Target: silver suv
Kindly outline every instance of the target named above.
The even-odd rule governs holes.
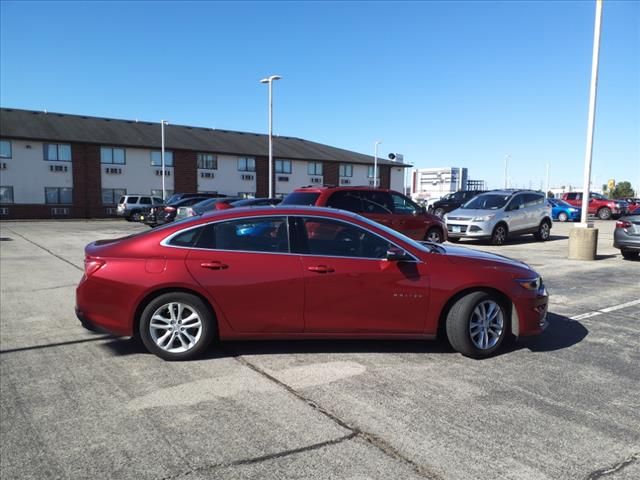
[[[132,220],[132,217],[136,214],[148,212],[151,207],[154,206],[164,204],[161,198],[148,195],[142,195],[128,194],[120,197],[117,207],[117,215],[123,217],[128,220]]]
[[[447,214],[444,218],[447,225],[448,239],[453,242],[457,242],[462,238],[484,238],[489,239],[493,245],[500,245],[506,242],[509,237],[524,234],[533,234],[537,240],[544,241],[549,240],[552,224],[551,207],[546,204],[544,193],[526,190],[495,190],[476,196],[461,207]]]

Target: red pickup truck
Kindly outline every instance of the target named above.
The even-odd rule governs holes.
[[[588,207],[588,214],[595,215],[602,220],[605,220],[618,217],[627,214],[629,207],[627,202],[620,200],[609,199],[599,194],[591,192]],[[563,194],[562,199],[568,203],[576,207],[582,207],[582,192],[569,192]]]

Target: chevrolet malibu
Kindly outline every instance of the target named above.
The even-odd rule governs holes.
[[[350,212],[313,207],[257,207],[216,211],[125,238],[92,242],[85,249],[85,272],[77,288],[76,313],[83,325],[89,329],[107,331],[120,336],[139,336],[148,350],[166,360],[186,360],[203,353],[214,340],[277,339],[433,339],[443,331],[454,349],[476,359],[494,354],[509,336],[519,337],[540,334],[546,326],[548,296],[540,276],[525,264],[505,257],[459,247],[414,241],[394,230]]]

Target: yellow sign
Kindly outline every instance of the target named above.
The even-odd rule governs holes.
[[[608,190],[613,190],[615,188],[615,184],[616,184],[614,179],[609,179],[607,183]]]

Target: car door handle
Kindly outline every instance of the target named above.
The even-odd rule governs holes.
[[[205,262],[201,263],[200,267],[215,270],[220,270],[227,269],[228,265],[222,263],[222,262],[217,261],[213,261],[211,262]]]
[[[331,273],[335,271],[333,268],[325,265],[319,265],[317,266],[309,266],[307,269],[310,271],[318,273]]]

